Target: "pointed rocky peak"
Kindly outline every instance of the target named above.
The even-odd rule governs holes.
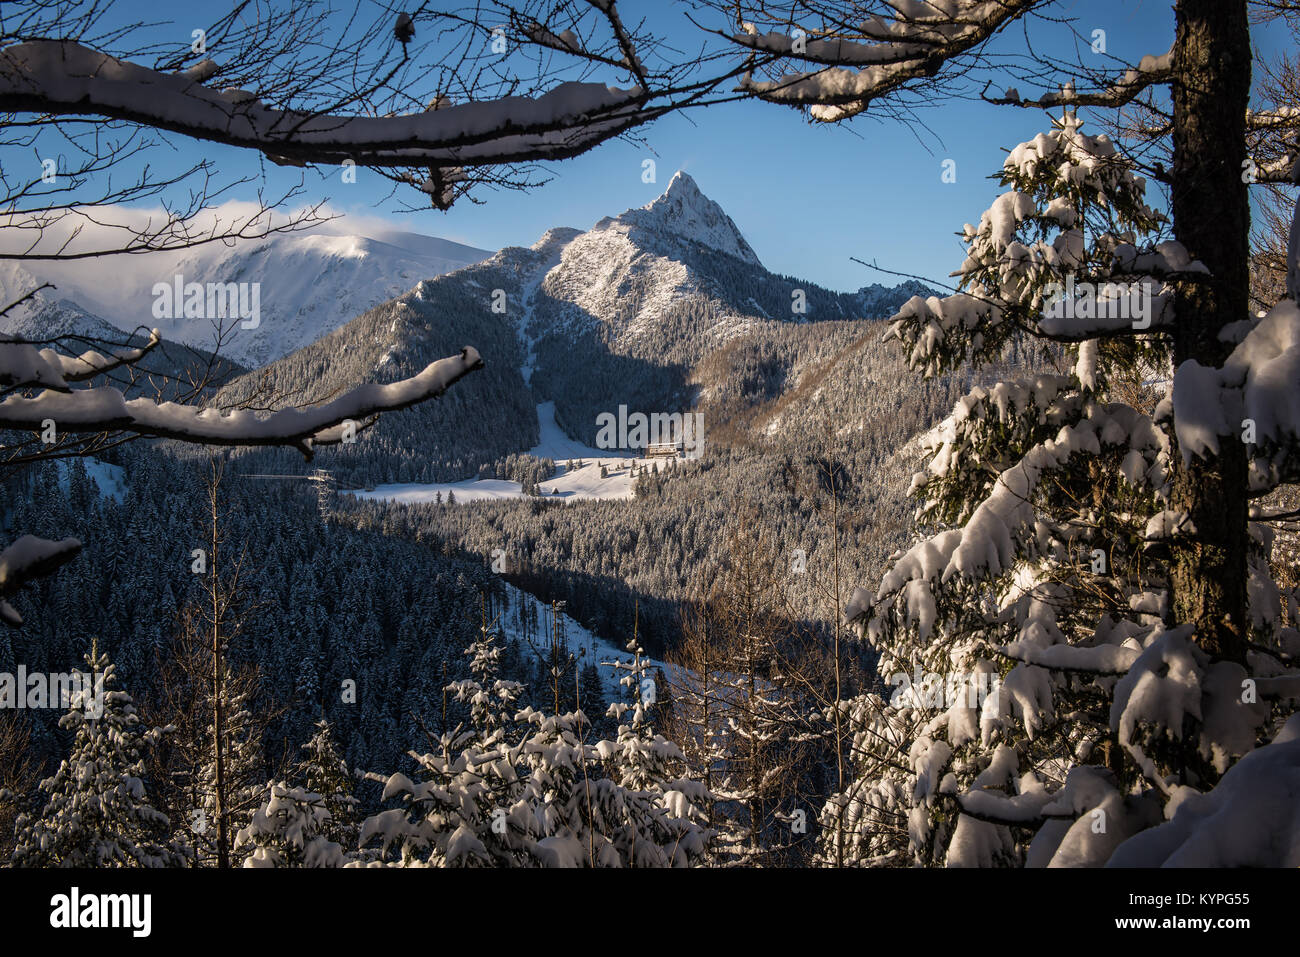
[[[674,174],[666,190],[656,202],[662,202],[667,200],[685,203],[693,203],[702,205],[713,203],[700,190],[698,185],[690,175],[682,170],[678,170]]]
[[[629,210],[613,220],[602,220],[596,228],[615,223],[669,235],[714,249],[755,265],[762,264],[735,224],[720,206],[703,194],[692,177],[683,171],[677,171],[664,193],[646,206]]]

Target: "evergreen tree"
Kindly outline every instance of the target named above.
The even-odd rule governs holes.
[[[329,839],[347,849],[355,849],[360,825],[359,801],[355,795],[356,777],[338,752],[333,736],[333,728],[327,720],[322,719],[315,724],[316,731],[303,749],[305,754],[299,769],[305,791],[319,796],[330,817],[324,832]]]
[[[594,716],[591,720],[593,731],[599,734],[606,730],[608,726],[607,712],[609,704],[598,666],[594,661],[589,661],[578,673],[578,702],[583,714]],[[614,730],[610,726],[608,730]]]
[[[550,716],[528,706],[506,721],[507,707],[522,689],[496,679],[495,635],[485,626],[469,652],[475,677],[452,685],[458,699],[470,705],[472,724],[431,739],[434,751],[412,755],[424,780],[418,783],[400,772],[383,779],[385,800],[397,797],[402,804],[365,820],[360,841],[384,864],[453,866],[681,866],[700,861],[707,852],[710,833],[701,823],[702,787],[696,782],[671,776],[669,767],[680,762],[680,752],[650,728],[645,709],[639,706],[619,731],[619,740],[584,744],[587,723],[581,712]],[[630,645],[635,657],[629,671],[631,682],[649,680],[640,652]]]
[[[19,817],[13,859],[16,866],[55,867],[160,867],[184,865],[189,855],[186,846],[169,838],[170,821],[151,804],[144,785],[145,755],[162,737],[164,729],[143,727],[130,694],[117,689],[116,671],[106,655],[93,651],[84,658],[90,670],[85,674],[86,686],[74,698],[59,725],[73,735],[72,750],[53,775],[39,784],[45,802],[39,814]]]
[[[247,868],[290,867],[342,867],[349,859],[341,846],[328,836],[335,822],[324,797],[303,787],[292,787],[284,782],[268,783],[266,800],[252,815],[249,823],[237,832],[233,846]]]
[[[824,834],[847,829],[853,859],[863,863],[1099,865],[1111,859],[1127,841],[1162,861],[1161,836],[1145,842],[1143,832],[1222,779],[1236,761],[1276,736],[1291,708],[1256,694],[1257,683],[1276,670],[1294,633],[1280,626],[1280,593],[1269,572],[1261,533],[1249,558],[1249,640],[1261,653],[1245,662],[1209,654],[1169,600],[1181,560],[1197,534],[1174,502],[1175,457],[1193,455],[1199,410],[1178,383],[1153,411],[1135,408],[1117,397],[1112,383],[1133,369],[1169,380],[1175,278],[1202,272],[1177,242],[1159,242],[1159,217],[1144,203],[1144,184],[1107,136],[1087,136],[1069,111],[1050,130],[1012,150],[1000,175],[1006,191],[965,235],[969,255],[960,270],[964,291],[943,300],[914,298],[899,313],[891,331],[925,373],[989,358],[1023,331],[1047,341],[1066,359],[1065,372],[973,389],[925,440],[933,461],[912,482],[927,535],[897,558],[873,600],[860,590],[849,604],[880,656],[879,672],[893,696],[864,695],[851,702],[857,781],[826,805]],[[1295,305],[1285,301],[1257,322],[1243,315],[1235,333],[1248,410],[1267,396],[1267,378],[1252,380],[1253,366],[1272,355],[1265,343],[1296,322]],[[1291,454],[1278,430],[1254,451],[1260,486],[1279,477],[1261,458]]]

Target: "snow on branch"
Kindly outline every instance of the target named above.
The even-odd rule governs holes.
[[[1184,459],[1190,461],[1193,456],[1218,455],[1221,437],[1247,442],[1251,457],[1251,487],[1258,491],[1300,478],[1300,338],[1300,308],[1294,300],[1284,299],[1253,325],[1230,354],[1222,369],[1203,366],[1194,360],[1183,361],[1174,374],[1172,405],[1175,429]]]
[[[403,115],[382,116],[340,115],[271,108],[243,90],[217,90],[201,83],[204,73],[166,73],[117,58],[72,41],[32,40],[0,49],[0,110],[59,116],[91,116],[128,121],[209,141],[260,150],[278,163],[340,163],[346,160],[371,167],[438,166],[474,166],[571,157],[646,120],[646,91],[639,87],[623,90],[596,83],[566,82],[537,97],[510,96]]]
[[[883,579],[874,601],[878,619],[871,622],[873,634],[879,631],[879,615],[893,613],[917,626],[921,641],[927,641],[938,619],[934,588],[952,583],[994,577],[1013,570],[1021,546],[1037,540],[1042,529],[1037,525],[1034,502],[1040,484],[1048,474],[1065,467],[1074,455],[1099,455],[1104,445],[1125,453],[1126,470],[1134,477],[1156,471],[1147,460],[1159,457],[1160,437],[1151,418],[1125,405],[1092,406],[1079,422],[1061,428],[1055,437],[1033,447],[1015,464],[1001,472],[989,493],[961,527],[945,530],[913,546],[895,562]],[[944,462],[952,461],[945,449]]]
[[[935,76],[946,63],[984,42],[1003,26],[1025,14],[1042,0],[929,0],[925,2],[900,1],[890,4],[892,16],[874,15],[855,29],[860,40],[844,36],[840,26],[824,40],[803,31],[759,33],[752,23],[742,23],[742,31],[727,38],[752,52],[777,57],[782,64],[791,62],[817,65],[818,69],[788,73],[771,80],[758,80],[747,74],[738,88],[771,102],[809,108],[811,117],[822,122],[834,122],[862,112],[871,101],[913,81]]]
[[[1109,862],[1110,867],[1207,867],[1300,866],[1300,847],[1293,840],[1288,848],[1278,835],[1300,833],[1300,715],[1293,715],[1271,743],[1245,756],[1231,768],[1214,789],[1204,794],[1189,788],[1180,788],[1167,810],[1168,820],[1129,839],[1119,847]]]
[[[1300,162],[1295,151],[1289,151],[1271,161],[1258,163],[1251,184],[1294,184],[1300,172]]]
[[[81,382],[123,366],[134,364],[142,359],[161,342],[161,334],[156,328],[151,331],[149,340],[143,346],[112,353],[106,356],[96,350],[89,350],[76,357],[65,356],[47,349],[41,351],[51,362],[57,362],[62,376],[65,382]]]
[[[1173,326],[1175,289],[1179,284],[1207,282],[1209,272],[1176,241],[1154,242],[1163,217],[1145,203],[1146,184],[1108,135],[1086,135],[1076,112],[1066,108],[1050,129],[1011,149],[998,178],[1007,189],[997,196],[976,225],[967,224],[962,231],[968,254],[956,273],[960,291],[947,297],[912,297],[892,319],[888,337],[903,343],[911,366],[931,376],[969,360],[989,361],[1017,330],[1061,343],[1081,343],[1095,338],[1150,337]]]
[[[1040,647],[1021,641],[1013,641],[1002,647],[999,652],[1006,657],[1023,663],[1035,665],[1055,671],[1097,675],[1121,675],[1126,673],[1139,654],[1138,650],[1130,646],[1103,644],[1092,646],[1079,646],[1059,643]]]
[[[89,350],[76,357],[66,356],[48,348],[38,350],[31,344],[21,341],[0,338],[0,388],[7,390],[26,388],[44,388],[68,393],[67,383],[87,380],[125,365],[130,365],[144,358],[161,340],[159,331],[154,329],[148,342],[143,346],[116,352],[107,356],[95,350]]]
[[[1199,752],[1223,774],[1235,759],[1254,750],[1258,731],[1268,716],[1267,704],[1243,700],[1242,693],[1247,673],[1241,665],[1228,661],[1215,662],[1194,642],[1193,625],[1186,624],[1170,628],[1158,626],[1146,641],[1140,654],[1116,685],[1110,713],[1110,729],[1147,778],[1168,795],[1172,782],[1152,755],[1166,742],[1183,740],[1188,725],[1185,717],[1194,716],[1198,729],[1193,742]]]
[[[74,538],[66,538],[59,541],[46,540],[30,535],[24,535],[0,552],[0,620],[12,627],[20,627],[23,619],[6,599],[16,593],[21,586],[33,579],[49,575],[75,557],[82,548],[81,542]]]
[[[1300,108],[1295,105],[1294,75],[1275,76],[1266,68],[1261,93],[1268,109],[1247,110],[1248,150],[1254,165],[1254,175],[1250,182],[1260,184],[1293,184],[1300,180]]]
[[[1034,790],[1009,796],[992,789],[967,792],[957,795],[956,800],[963,814],[983,822],[1007,826],[1028,826],[1038,824],[1043,820],[1042,808],[1051,800],[1052,795],[1043,790]]]
[[[530,20],[525,28],[525,34],[535,43],[561,52],[576,53],[581,52],[582,48],[580,40],[572,30],[564,30],[557,34],[536,20]]]
[[[384,412],[398,410],[441,395],[463,376],[484,366],[476,349],[466,346],[459,355],[437,360],[415,376],[390,384],[367,383],[319,406],[304,409],[286,408],[262,417],[247,409],[227,413],[170,402],[157,403],[147,398],[126,400],[121,391],[107,386],[61,393],[49,388],[34,397],[12,396],[0,402],[0,429],[39,430],[51,419],[63,433],[121,431],[200,444],[238,446],[295,446],[310,460],[314,445],[338,442],[344,425]]]
[[[1047,93],[1035,98],[1023,98],[1015,88],[1008,88],[1003,96],[989,96],[987,85],[981,97],[988,103],[1036,109],[1059,107],[1084,107],[1118,108],[1126,105],[1144,90],[1153,85],[1170,82],[1174,77],[1172,49],[1160,56],[1148,55],[1142,57],[1137,67],[1128,69],[1124,74],[1101,90],[1083,93],[1077,91],[1072,80],[1063,85],[1059,92]]]

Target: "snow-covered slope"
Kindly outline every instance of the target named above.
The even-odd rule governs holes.
[[[561,610],[565,643],[573,656],[578,670],[590,664],[596,665],[606,697],[610,702],[627,700],[628,692],[620,680],[627,671],[610,666],[615,662],[627,664],[632,661],[632,656],[625,647],[597,636]],[[503,580],[501,584],[506,596],[506,607],[498,623],[503,634],[520,642],[521,646],[534,652],[541,650],[531,648],[518,624],[516,609],[520,606],[531,607],[537,621],[546,622],[552,613],[551,606]],[[657,669],[672,677],[679,669],[644,654],[643,659],[651,670]],[[593,719],[599,715],[588,715]]]
[[[0,318],[0,333],[26,339],[42,340],[65,336],[77,336],[119,342],[132,332],[143,334],[149,327],[141,323],[126,329],[116,326],[89,312],[71,300],[42,293],[37,301],[26,303]],[[10,263],[0,263],[0,271],[4,269]]]
[[[105,462],[92,456],[79,460],[84,467],[87,477],[94,486],[100,495],[118,502],[124,499],[128,487],[124,469],[120,466]],[[71,481],[69,472],[72,460],[55,460],[54,464],[57,470],[60,486],[67,494]]]
[[[630,471],[634,463],[639,468],[647,466],[647,460],[606,457],[600,459],[575,461],[572,469],[566,464],[557,465],[553,478],[539,483],[539,493],[546,498],[564,502],[588,500],[632,499],[634,484]],[[402,483],[377,486],[373,489],[354,493],[358,498],[407,504],[418,504],[450,501],[453,495],[455,504],[486,500],[521,499],[525,497],[521,483],[500,479],[483,479],[449,483]],[[603,479],[600,473],[602,465],[608,472]]]
[[[491,253],[439,238],[394,230],[376,230],[374,236],[320,231],[278,234],[233,245],[211,244],[179,252],[43,263],[0,262],[0,298],[9,301],[46,281],[57,288],[40,293],[43,302],[68,301],[122,329],[158,327],[166,338],[202,348],[214,347],[212,317],[159,317],[154,313],[154,284],[172,283],[178,274],[188,283],[258,283],[259,321],[256,328],[243,328],[239,322],[221,354],[248,366],[259,366],[298,349],[420,282],[481,261]],[[8,317],[16,323],[33,310],[29,307]]]
[[[87,347],[86,339],[95,340],[95,348],[125,346],[141,347],[147,341],[149,326],[144,323],[122,329],[87,311],[77,303],[67,299],[42,298],[10,313],[0,321],[0,334],[37,341],[46,341],[63,337],[62,349],[76,355]],[[201,348],[195,348],[164,338],[145,360],[135,366],[140,373],[126,389],[128,397],[155,396],[160,388],[164,398],[175,398],[177,394],[188,394],[191,383],[204,378],[215,388],[246,370],[223,355],[216,357]],[[114,381],[119,388],[126,384],[121,378]]]
[[[555,461],[570,459],[597,459],[610,457],[610,451],[600,451],[569,438],[557,424],[555,420],[555,402],[549,401],[538,405],[539,432],[540,436],[538,444],[529,450],[529,454],[541,458],[549,458]]]

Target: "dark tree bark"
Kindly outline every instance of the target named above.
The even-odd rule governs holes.
[[[1204,365],[1222,366],[1231,347],[1217,339],[1220,328],[1248,316],[1249,206],[1242,164],[1246,156],[1245,120],[1251,79],[1251,52],[1245,0],[1178,0],[1174,62],[1174,158],[1172,207],[1175,238],[1209,269],[1213,279],[1208,283],[1183,286],[1177,294],[1174,336],[1174,365],[1193,358]],[[1176,550],[1172,581],[1172,609],[1174,621],[1195,623],[1198,644],[1214,657],[1245,661],[1247,526],[1246,445],[1235,437],[1224,437],[1219,456],[1184,465],[1176,455],[1171,507],[1188,513],[1197,530],[1191,542]]]

